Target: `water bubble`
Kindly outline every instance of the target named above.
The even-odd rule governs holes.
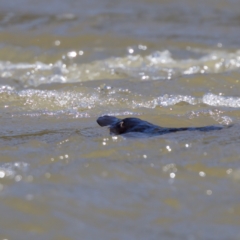
[[[21,175],[17,175],[16,177],[15,175],[15,181],[18,182],[22,180],[22,176]]]
[[[73,58],[77,56],[77,53],[74,51],[70,51],[72,52],[68,52],[67,55],[69,58]]]
[[[170,178],[173,178],[171,179],[175,178],[176,174],[172,172],[171,174],[170,172]]]
[[[80,50],[78,53],[81,57],[84,53],[85,52]]]
[[[115,141],[117,141],[118,137],[116,136],[112,136],[112,140]]]
[[[128,50],[129,54],[133,54],[134,53],[134,49],[130,48],[128,48]]]
[[[62,43],[58,40],[56,40],[54,43],[55,46],[58,46]]]
[[[212,190],[207,190],[206,193],[208,195],[212,195]]]
[[[166,172],[171,171],[172,172],[176,172],[177,170],[176,165],[172,163],[170,164],[168,164],[163,167],[163,171]]]
[[[138,45],[138,49],[143,50],[147,50],[147,46],[143,45],[139,44],[141,45]]]
[[[204,70],[208,70],[208,66],[204,65],[206,66],[203,66]]]
[[[199,174],[200,177],[205,177],[206,175],[206,173],[202,171],[200,171]]]
[[[0,170],[0,178],[4,178],[6,174],[5,173],[3,170]]]
[[[173,149],[169,148],[171,147],[167,145],[166,148],[170,153],[172,150]]]

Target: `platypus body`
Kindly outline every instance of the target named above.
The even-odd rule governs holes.
[[[112,134],[117,135],[134,132],[146,134],[150,136],[160,135],[169,133],[188,130],[189,131],[203,131],[205,132],[215,130],[220,130],[224,127],[220,126],[209,126],[199,127],[177,128],[172,128],[162,127],[140,119],[138,118],[130,118],[120,119],[113,116],[109,116],[105,115],[105,116],[100,117],[97,119],[97,123],[101,126],[109,126],[110,132]]]

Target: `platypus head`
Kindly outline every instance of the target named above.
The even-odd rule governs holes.
[[[141,120],[136,118],[126,118],[121,120],[111,125],[110,126],[110,132],[117,135],[126,133],[131,132],[140,132],[144,131],[143,127],[141,123]]]
[[[157,126],[146,121],[142,120],[138,118],[130,118],[120,119],[115,117],[109,116],[102,116],[97,119],[97,123],[101,126],[109,126],[110,132],[112,134],[116,135],[133,132],[137,132],[150,134],[154,134],[158,132],[161,128],[162,127]]]

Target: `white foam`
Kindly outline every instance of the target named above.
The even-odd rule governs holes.
[[[240,97],[234,97],[222,96],[216,95],[209,93],[203,96],[202,102],[208,105],[213,106],[230,107],[235,108],[239,108],[240,106]]]
[[[91,80],[106,79],[117,79],[125,77],[129,77],[136,78],[140,80],[153,80],[170,79],[174,76],[179,75],[186,75],[200,73],[219,73],[231,70],[235,70],[240,68],[240,50],[236,51],[236,52],[205,50],[200,51],[204,56],[194,59],[190,58],[186,59],[175,59],[172,55],[170,51],[166,50],[161,52],[157,51],[147,56],[135,55],[131,54],[123,57],[113,57],[81,65],[73,63],[69,65],[65,65],[64,61],[60,60],[53,64],[46,64],[41,62],[31,63],[22,63],[0,62],[1,78],[15,78],[27,86],[37,86],[44,83],[50,83],[57,82],[61,83],[68,82],[79,82]]]

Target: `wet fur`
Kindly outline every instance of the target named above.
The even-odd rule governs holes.
[[[181,131],[203,131],[205,132],[215,130],[220,130],[224,127],[220,126],[210,126],[200,127],[178,128],[171,128],[161,127],[140,119],[138,118],[130,118],[120,119],[112,116],[108,116],[107,115],[100,117],[97,119],[97,123],[101,126],[109,126],[110,132],[111,134],[118,135],[132,132],[143,133],[151,135],[159,135],[164,134]]]

